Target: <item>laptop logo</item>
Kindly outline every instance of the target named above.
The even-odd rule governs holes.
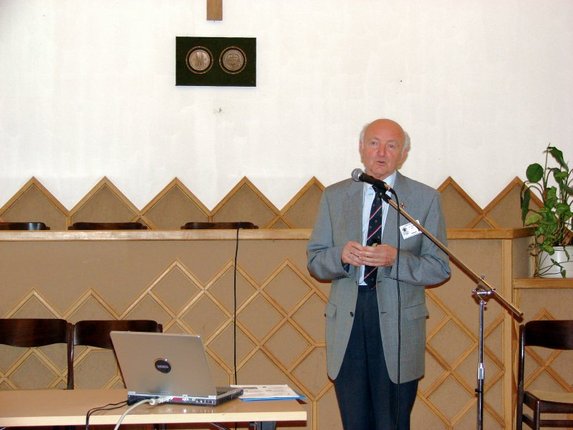
[[[172,369],[170,364],[167,359],[159,358],[160,359],[156,359],[154,365],[156,369],[160,372],[165,374],[170,373]]]

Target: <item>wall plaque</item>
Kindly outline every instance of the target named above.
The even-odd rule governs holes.
[[[176,37],[176,86],[256,86],[256,38],[193,37]]]

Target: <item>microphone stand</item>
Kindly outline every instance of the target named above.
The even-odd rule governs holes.
[[[518,322],[523,321],[523,313],[508,301],[501,295],[486,281],[484,277],[477,274],[459,259],[438,239],[417,221],[406,211],[398,206],[386,193],[386,189],[373,185],[377,192],[381,195],[382,199],[395,209],[398,213],[398,217],[401,215],[409,221],[438,247],[472,280],[476,283],[476,288],[471,292],[479,305],[479,330],[478,353],[477,380],[477,387],[475,391],[477,395],[477,430],[483,430],[484,384],[485,376],[484,353],[484,313],[486,304],[489,299],[493,298],[500,304],[509,311]],[[388,190],[394,193],[393,189]]]

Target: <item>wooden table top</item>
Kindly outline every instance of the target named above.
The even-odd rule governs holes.
[[[103,389],[87,390],[83,389],[67,390],[49,389],[51,390],[0,390],[0,426],[73,425],[85,425],[87,412],[91,409],[104,406],[111,403],[118,403],[127,400],[127,391],[123,389]],[[123,424],[184,423],[235,422],[296,421],[307,421],[307,412],[296,400],[278,401],[265,401],[247,402],[236,399],[215,407],[164,404],[155,406],[144,404],[133,409],[123,420]],[[122,406],[121,408],[108,411],[99,411],[90,416],[90,425],[116,424],[128,406]]]

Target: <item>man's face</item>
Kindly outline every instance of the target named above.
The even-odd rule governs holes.
[[[368,126],[364,134],[364,139],[359,145],[359,150],[362,162],[368,175],[383,180],[394,172],[403,161],[403,149],[405,136],[401,127],[396,123],[390,120],[377,120]]]

